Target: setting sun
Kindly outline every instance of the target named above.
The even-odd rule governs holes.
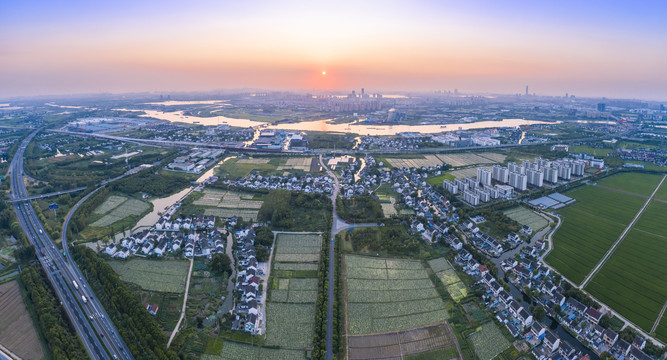
[[[322,71],[322,75],[326,75],[326,71]]]

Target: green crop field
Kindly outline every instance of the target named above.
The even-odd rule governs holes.
[[[492,322],[487,322],[481,326],[479,330],[469,336],[475,350],[475,352],[479,360],[491,360],[510,346],[510,344],[506,338],[502,334],[498,327]]]
[[[646,331],[650,331],[667,298],[667,279],[664,275],[664,267],[667,262],[667,237],[664,232],[662,236],[647,234],[638,228],[634,227],[586,288],[592,294]]]
[[[617,239],[639,210],[645,201],[643,198],[586,185],[565,194],[576,199],[575,203],[559,211],[562,218],[562,224],[554,236],[554,248],[545,259],[562,274],[578,284],[589,273]]]
[[[201,359],[206,360],[280,360],[293,360],[306,359],[306,355],[304,350],[294,350],[270,348],[266,348],[244,343],[240,343],[229,341],[224,341],[220,355],[210,355],[206,354],[202,355]]]
[[[503,211],[504,214],[522,225],[526,225],[532,228],[536,232],[547,226],[548,226],[549,222],[544,218],[531,210],[521,206],[519,206]]]
[[[429,265],[443,284],[454,301],[458,302],[468,295],[467,288],[462,282],[456,272],[445,258],[439,258],[428,261]]]
[[[91,224],[89,226],[98,227],[105,227],[122,220],[132,215],[137,216],[141,215],[150,209],[150,204],[137,199],[127,199],[122,201],[108,212],[104,213],[101,211],[105,210],[119,201],[120,196],[112,196],[108,199],[93,212],[95,213],[106,214]],[[110,205],[108,203],[111,199],[112,201]]]
[[[136,284],[145,290],[175,293],[183,293],[185,289],[185,285],[188,269],[188,265],[187,261],[157,260],[136,259],[132,259],[128,261],[110,261],[109,263],[122,280],[128,282]]]
[[[611,176],[603,179],[598,182],[598,185],[646,196],[650,196],[653,192],[663,176],[640,173],[622,173],[620,174]]]
[[[274,251],[274,256],[268,292],[269,298],[266,308],[266,345],[293,348],[311,348],[315,329],[315,303],[317,299],[318,285],[317,272],[320,252],[322,244],[322,238],[320,234],[278,234]]]
[[[667,179],[658,190],[656,193],[655,198],[667,201]]]
[[[315,303],[288,303],[268,302],[266,306],[267,317],[266,324],[266,345],[290,347],[300,347],[304,348],[312,346],[315,322]]]
[[[347,313],[349,324],[349,331],[350,335],[381,333],[418,327],[444,321],[449,317],[442,300],[439,296],[425,269],[420,262],[415,261],[360,257],[347,255],[345,259],[345,278],[347,291]]]

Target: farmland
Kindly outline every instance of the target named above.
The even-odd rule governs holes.
[[[658,184],[661,177],[647,174],[625,173],[600,180],[595,188],[590,186],[577,189],[566,194],[578,200],[575,204],[559,211],[564,221],[554,240],[555,249],[546,259],[562,273],[575,282],[580,282],[598,262],[620,235]],[[667,238],[667,226],[664,221],[664,215],[667,210],[667,203],[654,199],[647,207],[615,251],[586,287],[591,294],[646,331],[650,331],[667,297],[667,281],[658,269],[667,261],[667,249],[663,246]],[[666,333],[661,335],[662,323],[656,332],[664,341]]]
[[[240,178],[248,176],[250,173],[255,172],[265,175],[281,175],[286,171],[294,173],[301,173],[310,172],[313,159],[312,157],[295,157],[287,158],[283,157],[259,158],[250,157],[241,159],[233,158],[226,161],[217,169],[217,174],[231,178]]]
[[[540,230],[548,225],[549,223],[546,219],[532,211],[522,206],[520,206],[513,208],[502,211],[505,215],[522,225],[526,225],[532,228],[535,232]]]
[[[97,208],[93,211],[93,215],[101,215],[101,217],[91,223],[90,226],[95,227],[106,227],[130,216],[139,216],[150,210],[151,205],[143,201],[118,195],[112,195],[108,198]]]
[[[110,265],[123,281],[135,284],[145,290],[173,293],[183,293],[185,289],[185,283],[189,264],[185,261],[165,260],[132,259],[128,261],[109,261]]]
[[[462,299],[467,296],[467,287],[462,282],[449,262],[444,258],[439,258],[428,261],[429,265],[434,272],[443,284],[454,301],[458,302]]]
[[[645,330],[649,332],[667,298],[667,280],[658,269],[663,268],[667,260],[667,248],[664,244],[667,240],[667,236],[654,235],[646,233],[634,227],[586,288],[592,294]]]
[[[274,251],[271,278],[269,282],[269,300],[266,306],[266,332],[265,345],[280,346],[292,348],[311,348],[313,339],[315,322],[315,303],[317,299],[317,265],[321,248],[322,239],[320,234],[305,233],[301,234],[278,234]]]
[[[413,261],[363,257],[346,255],[344,259],[345,276],[347,297],[348,332],[352,335],[381,333],[412,328],[444,321],[449,316],[425,269],[420,262]]]
[[[192,200],[179,211],[187,215],[194,214],[198,214],[203,211],[204,215],[211,215],[223,218],[235,216],[248,220],[256,221],[259,209],[262,205],[263,201],[259,200],[253,200],[255,195],[241,192],[207,188],[200,193],[190,195]]]
[[[650,196],[660,181],[663,176],[639,173],[624,173],[611,176],[598,181],[597,185],[634,193],[646,196]]]
[[[200,358],[203,360],[273,360],[293,360],[306,359],[306,355],[304,350],[294,350],[270,348],[266,348],[244,343],[240,343],[229,341],[224,341],[220,355],[209,355],[205,354]]]
[[[469,336],[475,350],[475,352],[479,360],[491,360],[511,345],[505,337],[504,337],[495,323],[491,322],[487,322],[480,327],[477,331]]]
[[[25,359],[39,359],[45,356],[41,343],[36,330],[33,326],[33,322],[23,301],[19,286],[16,281],[12,281],[0,285],[0,339],[3,345],[19,356]]]
[[[565,194],[577,200],[574,204],[558,211],[563,220],[561,226],[554,236],[554,248],[546,258],[547,262],[554,266],[559,272],[576,283],[580,283],[603,256],[636,214],[646,200],[642,198],[592,186],[584,186]]]
[[[483,164],[492,164],[504,162],[506,157],[504,154],[494,153],[458,153],[454,154],[435,154],[411,157],[409,158],[397,158],[387,157],[386,160],[392,167],[403,168],[419,168],[424,167],[439,166],[445,163],[455,168]]]
[[[456,342],[456,338],[449,324],[445,323],[436,325],[408,330],[379,334],[350,336],[348,342],[348,358],[352,360],[363,359],[383,358],[388,359],[406,359],[419,358],[417,354],[430,355],[433,353],[440,355],[434,359],[447,359],[459,357],[455,346]]]

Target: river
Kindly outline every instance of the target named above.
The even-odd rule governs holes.
[[[176,193],[166,197],[150,200],[153,205],[153,210],[138,221],[136,225],[133,229],[134,232],[138,229],[146,227],[150,227],[157,223],[160,218],[161,214],[168,210],[171,206],[185,198],[188,194],[196,188],[196,186],[190,186]],[[201,183],[215,174],[215,169],[223,163],[228,160],[236,157],[231,155],[231,157],[227,157],[220,161],[214,166],[201,175],[196,181]]]
[[[428,134],[459,130],[508,127],[516,127],[524,125],[543,124],[557,124],[561,122],[549,122],[519,119],[504,119],[500,121],[483,121],[468,123],[447,124],[439,125],[396,125],[358,124],[354,122],[348,123],[331,123],[332,119],[314,120],[291,123],[283,123],[275,124],[242,119],[231,118],[222,116],[210,117],[201,117],[184,115],[183,111],[166,112],[153,110],[114,109],[124,111],[142,111],[146,113],[141,116],[177,122],[215,126],[224,124],[235,127],[250,128],[260,127],[264,129],[329,132],[350,133],[361,135],[392,136],[401,133],[410,132]]]

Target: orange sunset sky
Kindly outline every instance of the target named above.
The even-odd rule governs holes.
[[[644,2],[640,7],[631,2],[425,1],[258,1],[233,3],[224,1],[166,2],[124,1],[102,3],[77,1],[49,2],[32,1],[4,3],[0,16],[0,97],[96,92],[181,91],[244,88],[289,89],[314,91],[345,90],[362,87],[382,91],[445,91],[521,93],[526,85],[539,94],[562,95],[567,92],[583,96],[635,97],[660,100],[667,99],[667,26],[661,18],[666,6],[659,2]]]

